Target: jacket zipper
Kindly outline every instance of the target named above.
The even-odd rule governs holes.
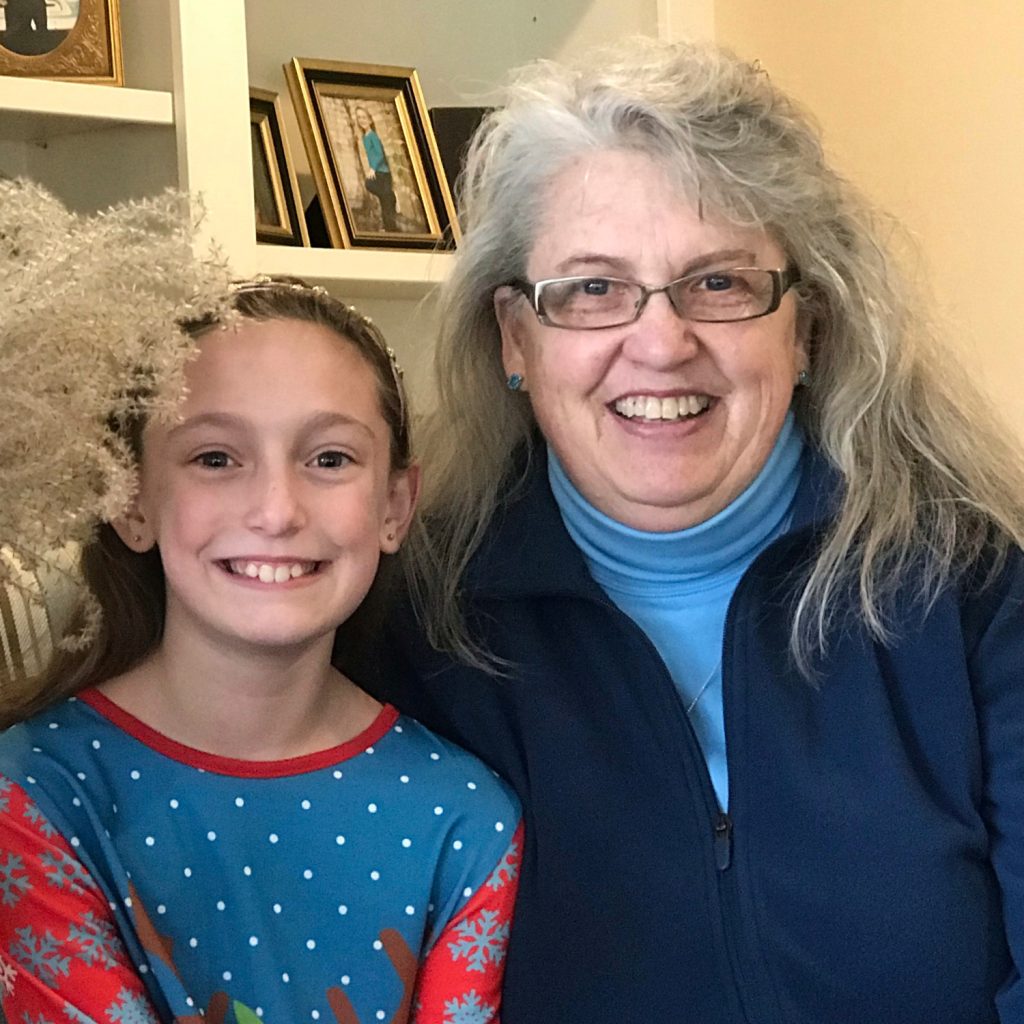
[[[733,822],[727,812],[719,810],[717,818],[714,824],[714,845],[717,868],[721,872],[727,870],[731,865]]]
[[[632,619],[613,604],[606,605],[602,602],[596,602],[614,614],[623,617],[630,627],[638,632],[654,660],[661,668],[664,680],[674,694],[686,727],[689,731],[698,754],[698,770],[703,773],[707,791],[711,794],[712,802],[716,809],[711,825],[713,846],[716,864],[719,871],[726,871],[731,866],[734,823],[728,813],[719,807],[704,755],[688,717],[683,701],[660,654],[652,641]]]
[[[651,640],[638,625],[616,606],[610,604],[605,606],[614,614],[622,616],[633,630],[637,631],[657,664],[661,667],[664,683],[669,686],[676,697],[685,726],[689,731],[698,756],[698,771],[703,773],[705,791],[709,793],[715,812],[710,823],[713,850],[717,872],[720,879],[731,867],[734,830],[734,823],[730,815],[719,806],[703,752],[686,712],[682,699],[660,654]],[[733,911],[727,911],[724,905],[719,904],[719,912],[725,935],[726,947],[723,951],[734,981],[738,1011],[744,1020],[752,1020],[747,1010],[747,997],[741,978],[735,946],[736,937],[731,934],[737,924],[729,919]],[[728,642],[732,600],[726,626],[725,641]],[[723,646],[723,688],[725,683],[725,650]]]

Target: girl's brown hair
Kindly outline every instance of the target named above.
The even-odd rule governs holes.
[[[22,683],[10,678],[0,679],[0,728],[6,728],[83,689],[122,674],[143,660],[161,642],[165,612],[165,579],[158,549],[139,554],[126,546],[109,523],[103,521],[81,552],[81,574],[101,613],[96,635],[81,649],[56,648],[44,671]],[[325,290],[292,278],[262,278],[235,286],[231,306],[242,317],[257,321],[294,320],[326,327],[359,351],[375,372],[381,410],[391,433],[390,456],[392,470],[406,470],[412,461],[409,414],[397,364],[378,328],[357,310],[331,297]],[[367,599],[339,631],[339,643],[361,643],[379,619],[386,594],[399,574],[398,556],[382,555],[380,567]],[[144,422],[141,417],[109,422],[111,438],[127,443],[137,460],[141,459]],[[182,324],[183,330],[197,338],[211,330],[230,329],[213,317]],[[68,632],[81,625],[84,606]]]

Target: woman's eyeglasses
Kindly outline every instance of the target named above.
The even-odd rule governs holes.
[[[639,319],[651,295],[664,292],[678,315],[687,320],[715,323],[746,321],[768,315],[777,310],[786,291],[800,279],[796,268],[770,270],[740,267],[689,274],[655,289],[634,281],[604,276],[577,276],[529,282],[519,279],[509,284],[526,296],[541,323],[553,327],[577,330],[592,330],[626,325]]]

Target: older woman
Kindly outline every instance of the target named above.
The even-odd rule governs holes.
[[[694,1021],[703,1024],[979,1024],[1024,1022],[1024,594],[1024,476],[1019,458],[960,376],[943,367],[856,194],[825,164],[815,129],[760,69],[707,49],[635,44],[577,71],[542,64],[525,72],[474,141],[464,182],[460,257],[448,290],[438,359],[440,402],[425,449],[431,534],[417,549],[416,602],[441,620],[424,639],[410,616],[396,616],[388,652],[403,664],[408,686],[387,696],[477,753],[514,784],[526,807],[528,839],[502,1017],[507,1024]],[[989,271],[965,269],[965,287],[994,287]]]

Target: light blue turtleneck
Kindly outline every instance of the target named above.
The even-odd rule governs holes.
[[[799,479],[802,439],[791,412],[764,467],[749,487],[721,512],[694,527],[671,533],[640,532],[611,519],[590,504],[572,484],[553,451],[549,451],[549,480],[568,532],[582,552],[592,574],[609,598],[644,630],[661,655],[678,690],[703,751],[719,804],[727,809],[728,788],[721,667],[724,626],[729,603],[741,576],[761,551],[787,527]]]

